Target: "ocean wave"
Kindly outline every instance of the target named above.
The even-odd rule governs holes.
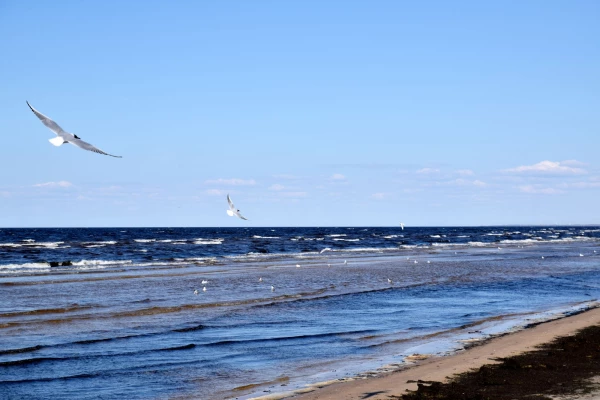
[[[254,238],[259,239],[278,239],[281,237],[267,236],[254,235],[255,236],[251,236]]]
[[[134,239],[135,242],[142,243],[147,243],[154,242],[157,240],[155,239]]]
[[[362,239],[355,238],[357,239],[348,239],[338,238],[334,238],[333,241],[338,241],[353,242],[357,242],[361,240]]]
[[[199,238],[194,241],[194,244],[201,245],[219,245],[223,243],[224,239],[220,238],[212,239],[205,239]]]
[[[404,237],[404,235],[386,235],[388,236],[383,236],[384,239],[392,239],[400,237]]]
[[[44,262],[45,263],[34,263],[14,264],[0,265],[0,271],[9,270],[14,270],[31,269],[35,270],[46,269],[50,269],[50,265],[49,264]]]
[[[74,266],[102,266],[119,265],[123,265],[132,264],[132,260],[85,260],[85,259],[80,261],[71,263]]]
[[[331,234],[326,236],[330,237],[344,237],[348,235],[346,234]]]
[[[430,235],[431,238],[441,238],[441,236],[439,235]]]

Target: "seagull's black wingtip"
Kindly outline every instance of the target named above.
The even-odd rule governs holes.
[[[27,100],[26,101],[26,102],[30,109],[33,111],[33,107],[29,104]]]

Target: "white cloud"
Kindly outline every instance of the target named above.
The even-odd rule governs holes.
[[[272,176],[276,179],[294,180],[301,179],[300,177],[294,175],[288,174],[277,174]]]
[[[304,192],[298,191],[296,192],[279,192],[278,194],[283,197],[290,198],[303,198],[308,196],[307,192]]]
[[[524,193],[535,194],[561,194],[565,192],[561,190],[553,188],[545,188],[535,185],[522,185],[524,186],[519,186],[519,190]]]
[[[224,196],[228,193],[227,192],[222,190],[216,189],[210,189],[206,190],[206,192],[208,195],[215,196]]]
[[[586,166],[589,164],[575,160],[564,160],[566,161],[562,161],[561,164],[571,166]]]
[[[65,188],[73,186],[73,184],[67,181],[59,181],[57,182],[49,182],[37,184],[33,185],[33,187],[39,187],[56,188],[60,187],[61,188]]]
[[[460,186],[471,186],[484,187],[488,185],[484,182],[479,180],[475,180],[471,181],[466,179],[459,178],[457,179],[446,182],[446,184]]]
[[[582,182],[563,183],[559,185],[558,186],[562,188],[570,188],[583,189],[596,188],[600,188],[600,182],[596,181],[580,181]]]
[[[433,168],[423,168],[416,171],[417,174],[432,174],[439,173],[440,171],[439,169]]]
[[[253,179],[245,180],[236,178],[226,179],[218,178],[220,179],[212,180],[208,180],[204,182],[207,184],[218,184],[222,185],[239,186],[251,186],[256,184],[256,181]]]
[[[527,166],[521,166],[504,170],[505,172],[518,173],[531,173],[554,174],[585,174],[587,171],[581,168],[573,167],[567,165],[563,162],[542,161],[536,164]],[[571,160],[566,163],[572,164],[575,160]]]
[[[345,180],[346,178],[343,174],[335,173],[337,174],[333,174],[331,177],[332,180]]]
[[[272,184],[268,189],[272,191],[280,191],[284,189],[285,187],[285,186],[278,184]]]
[[[380,192],[379,193],[375,193],[370,196],[372,199],[381,200],[385,199],[387,195],[386,193]]]
[[[472,170],[468,169],[460,169],[462,170],[457,170],[456,173],[462,176],[470,176],[474,175],[474,172]]]

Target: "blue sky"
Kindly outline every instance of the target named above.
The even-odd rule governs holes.
[[[0,162],[0,226],[286,226],[409,225],[572,224],[599,223],[600,167],[600,77],[600,3],[596,1],[415,2],[313,1],[143,2],[92,1],[30,2],[0,0],[1,128],[3,140]],[[102,156],[67,145],[57,148],[47,141],[54,136],[27,108],[25,99],[68,131],[123,159]],[[225,213],[227,192],[250,221],[231,218]]]

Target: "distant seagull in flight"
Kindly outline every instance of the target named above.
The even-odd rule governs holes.
[[[240,214],[240,210],[235,207],[229,195],[227,195],[227,199],[230,209],[226,211],[229,216],[236,216],[244,220],[248,220]]]
[[[194,295],[198,295],[199,293],[197,289],[195,290],[194,291]]]
[[[65,131],[55,122],[35,109],[27,102],[26,103],[33,112],[41,121],[42,123],[57,135],[57,137],[49,140],[53,145],[58,146],[62,145],[64,143],[69,143],[82,149],[117,158],[121,158],[123,157],[109,154],[82,140],[78,136]]]
[[[400,225],[402,230],[404,230],[404,223],[401,222]]]
[[[320,253],[321,254],[327,251],[332,251],[332,249],[330,248],[325,248],[321,250]]]

